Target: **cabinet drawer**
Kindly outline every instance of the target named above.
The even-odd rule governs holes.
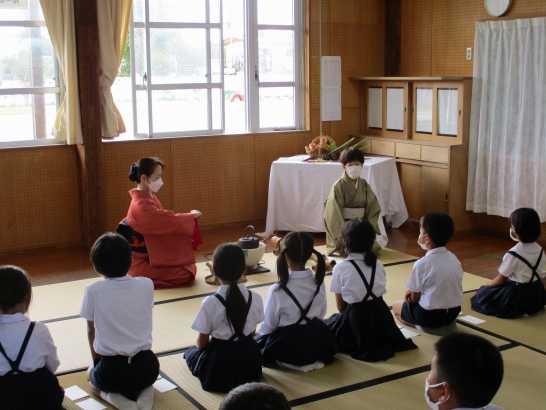
[[[430,162],[445,163],[447,164],[449,161],[449,148],[428,146],[423,145],[421,151],[421,160]]]
[[[421,146],[414,144],[396,143],[396,156],[400,158],[419,160],[421,159]]]
[[[389,156],[394,156],[395,154],[395,144],[394,142],[373,140],[371,145],[372,147],[372,152],[373,154]]]

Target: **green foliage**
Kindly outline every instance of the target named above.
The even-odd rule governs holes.
[[[128,38],[125,44],[125,46],[123,50],[122,59],[118,76],[126,77],[130,76],[130,70],[131,64],[130,57],[129,38]]]

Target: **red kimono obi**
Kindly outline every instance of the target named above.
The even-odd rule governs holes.
[[[198,228],[195,218],[190,214],[172,212],[164,209],[158,198],[151,193],[134,189],[129,192],[131,200],[126,220],[129,226],[135,231],[142,235],[144,239],[144,251],[133,252],[129,275],[147,277],[153,280],[155,288],[164,288],[177,287],[190,284],[195,280],[196,270],[194,250],[200,240]]]

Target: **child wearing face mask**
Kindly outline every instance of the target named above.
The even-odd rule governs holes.
[[[545,269],[546,259],[542,247],[536,242],[541,232],[540,218],[535,210],[530,208],[519,208],[512,213],[510,217],[511,226],[509,236],[518,243],[504,255],[502,263],[498,269],[498,274],[489,284],[480,288],[471,300],[473,309],[483,314],[506,318],[514,318],[534,314],[543,310],[546,302],[546,276]]]
[[[392,310],[398,320],[408,325],[432,329],[443,327],[452,324],[460,313],[463,296],[462,284],[463,272],[461,264],[455,255],[449,251],[446,247],[454,232],[454,225],[450,215],[439,213],[429,213],[421,219],[420,233],[418,243],[422,249],[426,251],[426,255],[415,263],[407,286],[405,301],[393,304]]]
[[[343,241],[343,229],[347,221],[355,219],[367,220],[372,226],[377,235],[381,234],[379,226],[381,213],[381,209],[377,199],[369,184],[361,177],[364,161],[364,154],[358,149],[353,147],[343,151],[340,158],[344,168],[344,174],[332,187],[325,205],[324,220],[326,231],[327,250],[329,254],[345,255],[345,247]],[[378,252],[381,248],[377,242],[374,245],[374,252]]]
[[[424,398],[429,408],[443,410],[501,410],[500,408],[490,403],[500,387],[503,377],[503,359],[497,348],[489,341],[479,336],[462,333],[453,333],[439,340],[435,345],[435,354],[432,359],[430,372],[425,382]]]

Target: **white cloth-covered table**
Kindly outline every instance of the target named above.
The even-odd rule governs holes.
[[[271,234],[276,230],[287,231],[326,232],[323,219],[324,205],[332,186],[343,175],[343,165],[338,162],[304,162],[306,154],[292,157],[281,158],[273,162],[270,171],[266,233]],[[387,157],[366,157],[362,173],[362,177],[369,183],[375,194],[381,207],[382,214],[391,225],[396,228],[402,225],[408,218],[408,214],[401,188],[395,160]]]

